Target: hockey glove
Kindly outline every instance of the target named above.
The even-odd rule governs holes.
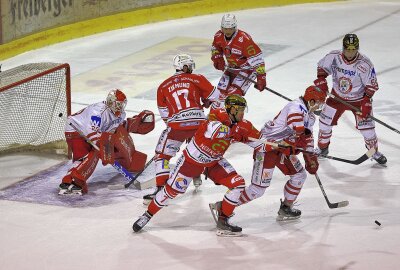
[[[248,140],[248,136],[249,132],[246,128],[240,125],[239,124],[241,123],[234,125],[230,130],[230,136],[234,141],[239,142],[244,142]]]
[[[328,91],[329,91],[327,82],[325,78],[319,78],[315,80],[314,81],[314,85],[318,87],[320,89],[326,93],[328,93]]]
[[[295,144],[289,143],[285,141],[283,141],[278,144],[278,148],[277,150],[287,156],[294,155],[298,154],[297,153]]]
[[[211,59],[212,59],[214,67],[215,67],[215,69],[223,71],[225,68],[225,62],[223,56],[224,55],[218,54],[214,55],[213,55]]]
[[[309,144],[312,148],[312,145],[310,145],[313,141],[313,137],[311,132],[309,129],[305,128],[303,133],[299,135],[296,139],[296,147],[305,149]]]
[[[319,167],[318,159],[316,155],[304,154],[303,155],[305,162],[305,168],[309,173],[314,175],[317,171]]]
[[[364,97],[361,101],[361,116],[362,118],[366,118],[371,114],[372,108],[372,102],[370,98],[371,97],[365,96]]]
[[[254,87],[260,91],[261,93],[264,89],[265,91],[266,85],[266,74],[257,74],[257,82]]]
[[[126,128],[128,132],[133,133],[142,134],[146,134],[153,130],[155,125],[154,117],[154,113],[153,112],[148,110],[145,110],[137,115],[130,118],[127,118],[126,124]]]

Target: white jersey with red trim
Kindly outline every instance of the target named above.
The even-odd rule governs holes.
[[[304,128],[308,129],[312,132],[316,117],[315,117],[314,113],[309,112],[302,98],[298,98],[288,103],[279,113],[274,119],[274,120],[266,122],[261,131],[261,138],[273,142],[277,142],[285,140],[295,141],[296,130],[304,130]],[[311,142],[313,146],[313,142],[309,141]]]
[[[99,102],[94,104],[93,104],[68,117],[67,122],[65,128],[65,132],[77,132],[70,124],[71,123],[79,129],[87,137],[94,142],[96,142],[100,136],[102,132],[114,132],[116,128],[122,124],[127,114],[124,112],[118,117],[110,110],[104,102]]]
[[[357,101],[362,99],[366,90],[371,93],[371,97],[379,88],[376,77],[376,73],[373,65],[369,58],[359,52],[355,59],[350,62],[346,60],[340,50],[335,50],[328,54],[318,62],[318,76],[324,76],[332,75],[333,87],[333,93],[343,99],[351,101]]]

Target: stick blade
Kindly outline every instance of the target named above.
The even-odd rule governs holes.
[[[333,209],[334,208],[338,208],[345,207],[349,205],[349,201],[342,201],[340,202],[329,204],[329,208]]]
[[[125,185],[123,184],[117,184],[113,185],[108,185],[108,188],[111,190],[118,190],[125,189]]]

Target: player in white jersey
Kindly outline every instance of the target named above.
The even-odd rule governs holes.
[[[294,148],[302,148],[309,151],[313,151],[314,147],[314,142],[312,134],[313,126],[316,118],[313,112],[318,109],[324,104],[326,97],[326,92],[313,85],[308,87],[305,91],[304,95],[299,98],[288,103],[272,121],[268,121],[262,129],[260,138],[286,147],[275,148],[265,143],[255,151],[251,185],[245,188],[239,199],[239,206],[262,196],[270,184],[275,167],[277,167],[286,175],[290,177],[286,183],[284,189],[284,199],[281,203],[278,213],[278,220],[291,219],[299,218],[301,214],[300,210],[293,208],[293,203],[299,194],[306,179],[307,175],[300,161],[297,157],[298,152]],[[319,166],[316,155],[307,154],[303,154],[305,162],[305,169],[311,174],[315,174]]]
[[[66,175],[63,178],[59,188],[59,195],[76,194],[83,194],[88,193],[87,180],[95,170],[98,160],[102,160],[103,165],[112,164],[117,160],[123,167],[129,171],[136,172],[141,171],[146,163],[147,155],[136,150],[132,139],[128,132],[134,133],[145,134],[154,129],[154,114],[150,111],[145,110],[138,115],[125,120],[126,114],[124,110],[127,102],[125,94],[119,89],[109,91],[106,101],[93,104],[68,117],[65,129],[65,137],[70,150],[72,151],[72,158],[73,164]],[[79,133],[79,131],[100,148],[100,152],[93,148]]]
[[[318,62],[317,79],[314,84],[326,83],[326,77],[332,75],[332,93],[336,98],[341,99],[360,109],[362,113],[357,113],[347,106],[332,98],[328,98],[326,103],[320,115],[318,142],[318,146],[322,155],[327,155],[332,133],[332,127],[337,124],[338,120],[346,110],[352,111],[355,117],[357,130],[358,129],[364,138],[366,149],[375,148],[377,151],[372,157],[380,164],[385,164],[387,161],[386,157],[380,152],[378,152],[378,140],[375,130],[375,122],[371,119],[372,111],[372,97],[379,88],[374,67],[369,58],[359,52],[359,38],[354,34],[346,34],[343,40],[343,49],[330,52]]]

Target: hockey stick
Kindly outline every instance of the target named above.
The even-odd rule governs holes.
[[[145,164],[144,168],[133,177],[132,178],[128,183],[124,184],[122,184],[108,185],[108,188],[112,190],[117,190],[129,188],[129,186],[133,184],[136,179],[141,175],[152,162],[154,160],[155,156],[154,156]]]
[[[361,113],[361,110],[358,108],[339,98],[330,93],[328,93],[328,96],[335,100],[356,111],[357,114]],[[382,125],[399,134],[400,134],[400,131],[384,122],[378,119],[371,115],[369,115],[370,118]]]
[[[123,177],[131,182],[132,182],[136,179],[138,175],[134,178],[129,171],[128,171],[117,161],[115,161],[112,165]],[[71,122],[69,122],[69,126],[70,124],[80,135],[82,137],[95,149],[98,151],[99,151],[99,147],[95,144],[88,138],[83,133],[80,129]]]
[[[335,208],[346,207],[349,203],[349,201],[342,201],[334,203],[331,203],[329,200],[323,187],[320,179],[317,173],[315,173],[315,177],[323,194],[324,197],[327,204],[330,209]]]
[[[227,66],[226,70],[231,73],[239,76],[246,80],[252,82],[250,83],[256,84],[256,81],[253,80],[248,77],[243,75],[239,73],[236,72],[240,71],[239,72],[243,70],[249,70],[247,69],[236,69],[228,67]],[[267,87],[264,87],[264,89],[278,96],[287,100],[288,101],[292,101],[291,99],[271,89]]]
[[[376,152],[375,148],[370,148],[367,152],[357,159],[353,160],[350,160],[337,157],[333,156],[317,154],[317,153],[310,151],[304,150],[300,148],[296,148],[299,152],[306,153],[306,154],[315,155],[319,157],[323,157],[325,158],[343,162],[352,164],[357,165],[361,164],[362,163],[372,157],[372,155]],[[275,148],[287,148],[288,146],[281,145],[277,143],[266,141],[268,140],[263,140],[249,137],[248,139],[251,141],[270,145],[274,147]]]

